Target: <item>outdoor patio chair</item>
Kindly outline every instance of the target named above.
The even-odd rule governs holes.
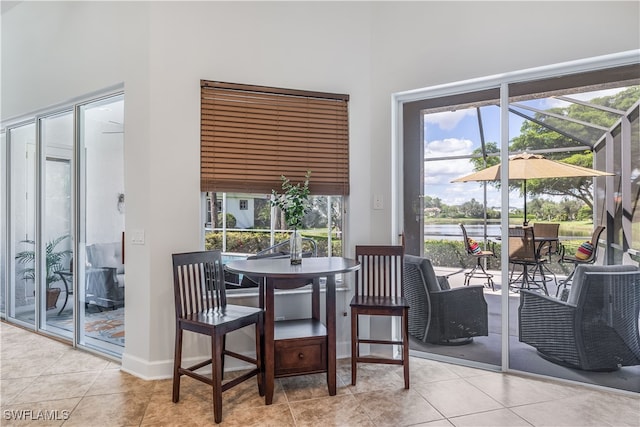
[[[543,290],[546,295],[548,295],[546,283],[548,281],[556,282],[555,274],[547,267],[546,263],[547,259],[541,256],[536,245],[533,227],[529,226],[521,227],[510,227],[508,231],[509,238],[508,239],[509,263],[512,264],[509,280],[509,286],[515,290],[536,288]],[[515,278],[513,277],[516,271],[516,267],[520,267],[521,271]],[[549,278],[546,273],[550,274]]]
[[[409,388],[409,358],[408,319],[409,305],[403,294],[402,284],[404,280],[404,246],[356,246],[355,256],[360,263],[362,269],[355,271],[355,294],[350,302],[351,312],[351,351],[352,385],[356,385],[357,363],[377,363],[403,365],[405,390]],[[376,316],[386,316],[400,318],[401,332],[401,339],[380,339],[364,338],[360,336],[359,315]],[[360,344],[372,344],[402,347],[401,358],[369,355],[365,356],[360,356]]]
[[[520,294],[519,321],[519,340],[536,348],[542,357],[556,364],[589,371],[612,371],[624,366],[640,365],[640,342],[638,320],[640,305],[640,269],[634,266],[624,265],[603,266],[581,265],[576,267],[574,282],[566,302],[523,289]]]
[[[189,253],[173,254],[173,267],[174,295],[176,318],[175,353],[173,373],[173,390],[172,399],[175,404],[179,399],[181,375],[186,375],[213,387],[213,410],[215,423],[220,423],[222,419],[222,392],[227,390],[257,375],[259,395],[264,396],[263,373],[261,363],[261,338],[264,334],[263,319],[263,310],[258,308],[227,304],[224,280],[224,269],[220,251],[203,251]],[[188,331],[209,336],[211,340],[211,358],[187,368],[182,368],[182,351],[183,331]],[[256,357],[252,358],[226,349],[226,334],[251,325],[255,326]],[[223,384],[224,360],[226,355],[254,365],[252,369]],[[207,365],[211,365],[211,377],[195,372]]]
[[[409,315],[409,334],[422,342],[444,345],[456,345],[472,343],[473,337],[482,336],[488,336],[488,313],[482,285],[469,286],[454,288],[450,288],[447,276],[437,276],[429,259],[405,254],[403,287],[405,296],[410,306]]]
[[[567,278],[561,281],[558,286],[556,292],[556,296],[560,295],[561,288],[564,290],[571,283],[574,276],[575,270],[578,265],[594,264],[596,261],[600,236],[606,227],[602,226],[599,226],[594,229],[591,238],[590,243],[592,247],[591,253],[585,259],[578,258],[574,255],[569,255],[565,253],[565,248],[563,245],[560,257],[560,263],[573,263],[574,267],[571,273],[567,277]]]
[[[476,265],[469,271],[465,273],[465,278],[464,285],[469,287],[471,278],[483,278],[487,279],[487,286],[495,290],[495,285],[493,279],[492,280],[493,275],[487,272],[483,264],[483,260],[491,257],[495,257],[494,251],[482,250],[478,243],[469,238],[466,229],[463,224],[459,224],[463,234],[463,240],[467,254],[476,259]]]
[[[559,254],[562,249],[558,240],[560,223],[539,223],[537,222],[533,224],[535,239],[544,238],[550,239],[539,244],[537,251],[540,256],[547,256],[550,263],[552,261],[551,256]]]

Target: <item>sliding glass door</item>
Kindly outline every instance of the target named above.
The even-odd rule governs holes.
[[[2,134],[2,238],[1,265],[2,281],[0,314],[8,320],[112,355],[121,356],[124,346],[124,101],[121,92],[72,104],[6,126]]]
[[[78,108],[79,126],[79,146],[78,155],[80,166],[78,171],[79,195],[79,221],[77,279],[80,295],[80,315],[78,319],[78,339],[80,344],[101,349],[110,353],[121,354],[124,346],[124,307],[125,279],[124,256],[125,204],[124,177],[124,98],[120,95],[83,105]]]

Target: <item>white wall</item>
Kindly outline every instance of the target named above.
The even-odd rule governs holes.
[[[170,253],[198,249],[201,236],[199,181],[199,80],[204,79],[350,94],[351,211],[347,212],[347,255],[356,243],[391,243],[390,109],[392,92],[639,48],[638,2],[593,2],[295,2],[291,3],[249,2],[107,2],[24,2],[2,15],[2,114],[6,118],[124,81],[125,85],[125,187],[127,191],[126,231],[145,229],[146,245],[127,245],[127,285],[126,325],[127,344],[123,361],[124,368],[146,377],[168,375],[173,351],[173,319]],[[338,349],[344,354],[348,337],[348,318],[338,316]],[[385,210],[371,210],[372,194],[383,194]]]

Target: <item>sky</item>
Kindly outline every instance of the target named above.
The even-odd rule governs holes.
[[[476,108],[424,115],[424,132],[425,158],[435,158],[468,155],[480,146],[480,136]],[[483,182],[450,183],[454,179],[472,173],[474,168],[468,159],[451,159],[453,160],[431,161],[425,162],[425,195],[435,198],[440,198],[443,203],[449,205],[459,205],[474,198],[481,203],[483,202]],[[480,108],[483,126],[485,143],[492,142],[499,144],[500,130],[500,110],[498,106],[488,106]],[[567,107],[569,103],[552,98],[543,98],[519,103],[542,110],[558,107]],[[519,134],[524,119],[516,114],[509,113],[509,136],[510,140]],[[624,90],[625,88],[610,89],[610,90],[569,95],[574,99],[587,100],[608,95]],[[501,204],[500,190],[487,183],[487,206],[499,208]],[[517,189],[510,193],[510,207],[523,208],[523,200]],[[534,112],[524,112],[533,116]]]

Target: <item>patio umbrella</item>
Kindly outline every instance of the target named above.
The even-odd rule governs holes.
[[[509,157],[509,180],[523,180],[524,210],[524,224],[527,225],[526,196],[526,179],[532,179],[551,178],[574,177],[586,177],[609,176],[613,174],[548,159],[541,155],[525,153],[514,155]],[[489,181],[500,180],[500,171],[501,165],[496,165],[456,179],[450,182]]]

